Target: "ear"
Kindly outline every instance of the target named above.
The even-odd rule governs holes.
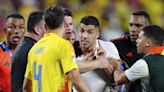
[[[152,41],[151,40],[147,40],[146,47],[150,47],[152,45]]]
[[[35,34],[39,35],[41,30],[40,30],[39,26],[35,26],[34,29]]]

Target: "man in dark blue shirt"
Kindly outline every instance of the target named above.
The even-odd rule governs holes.
[[[26,68],[27,62],[28,53],[29,51],[36,42],[42,37],[43,37],[44,33],[46,32],[45,23],[43,15],[43,12],[41,11],[33,11],[35,12],[31,12],[28,19],[27,32],[24,37],[20,44],[17,47],[14,53],[12,61],[12,68],[11,72],[12,76],[12,92],[22,92],[22,88],[23,84],[24,76]]]

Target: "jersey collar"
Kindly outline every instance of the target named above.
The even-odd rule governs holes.
[[[154,46],[149,48],[149,53],[154,54],[159,54],[164,55],[164,46]]]

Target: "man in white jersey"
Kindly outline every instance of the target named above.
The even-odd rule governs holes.
[[[109,87],[111,83],[108,74],[112,74],[103,70],[107,68],[110,69],[109,59],[109,58],[113,58],[120,59],[118,52],[115,46],[112,42],[106,42],[98,39],[99,35],[99,23],[96,17],[92,16],[86,16],[82,18],[80,24],[78,31],[79,37],[79,43],[82,53],[78,53],[77,63],[79,67],[83,79],[85,80],[88,85],[91,92],[109,92]],[[95,63],[96,62],[98,63]]]

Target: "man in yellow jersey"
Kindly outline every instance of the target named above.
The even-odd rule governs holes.
[[[45,18],[46,26],[48,33],[44,35],[45,36],[33,46],[28,55],[28,62],[26,70],[24,83],[23,90],[25,92],[71,92],[72,90],[72,84],[74,85],[76,89],[80,92],[89,92],[88,88],[85,83],[80,77],[79,71],[77,66],[75,63],[75,57],[74,50],[71,44],[67,41],[62,38],[64,33],[64,27],[63,23],[64,17],[64,11],[62,7],[58,6],[50,6],[52,7],[48,7],[45,11]]]

